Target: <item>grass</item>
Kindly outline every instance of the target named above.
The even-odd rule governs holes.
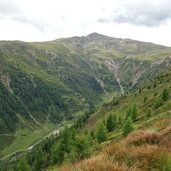
[[[164,171],[171,171],[171,153],[169,149],[171,148],[171,141],[170,143],[171,133],[171,88],[170,84],[171,82],[171,73],[169,70],[168,73],[160,76],[151,81],[148,86],[144,86],[141,91],[137,90],[128,94],[128,96],[124,97],[115,98],[110,102],[105,104],[94,113],[90,117],[85,123],[84,129],[91,130],[95,130],[99,122],[106,120],[110,113],[118,117],[122,117],[122,122],[117,129],[109,133],[107,141],[97,146],[95,154],[91,158],[78,162],[78,163],[55,167],[49,168],[50,171],[109,171],[107,170],[116,171],[126,171],[130,170],[141,171],[149,170]],[[122,125],[124,122],[125,116],[128,110],[128,109],[135,104],[136,104],[138,112],[137,120],[133,123],[134,125],[135,131],[127,136],[126,138],[123,138],[122,133]],[[169,99],[165,101],[162,98],[161,94],[166,87],[169,93]],[[162,104],[156,107],[156,103],[160,100],[162,100]],[[117,105],[113,102],[118,101]],[[97,151],[99,152],[97,155]]]
[[[156,50],[152,51],[148,54],[146,54],[146,47],[142,54],[136,53],[137,52],[132,53],[130,48],[127,49],[130,55],[133,59],[129,60],[125,59],[122,62],[121,59],[126,56],[124,53],[114,49],[100,49],[94,55],[90,55],[86,58],[84,53],[75,49],[74,45],[66,47],[63,43],[63,41],[58,40],[58,41],[39,43],[27,43],[22,46],[23,42],[17,43],[12,43],[4,52],[6,55],[6,62],[18,67],[20,71],[36,76],[45,82],[63,90],[62,95],[64,102],[69,103],[70,97],[82,107],[83,109],[86,102],[79,100],[88,98],[87,99],[91,102],[98,104],[103,101],[108,104],[94,114],[92,116],[85,124],[85,128],[92,129],[102,120],[106,120],[106,119],[110,113],[117,116],[121,116],[123,121],[124,120],[126,113],[130,106],[136,104],[138,108],[138,120],[134,123],[137,130],[138,129],[144,129],[148,128],[151,130],[160,130],[168,124],[167,121],[170,116],[169,109],[170,111],[171,99],[161,105],[156,103],[161,99],[160,95],[165,86],[171,91],[170,82],[171,84],[171,73],[168,77],[160,78],[160,80],[155,80],[156,87],[149,89],[145,86],[141,92],[132,93],[125,97],[118,98],[119,104],[116,106],[108,102],[111,98],[110,96],[96,93],[88,88],[87,83],[91,83],[91,89],[94,82],[86,81],[84,77],[87,76],[86,78],[97,77],[101,78],[105,84],[105,88],[111,88],[110,95],[112,92],[114,97],[118,92],[115,88],[113,76],[104,65],[105,60],[110,59],[114,60],[119,67],[118,74],[120,76],[122,85],[132,83],[131,80],[139,69],[131,69],[133,68],[132,64],[134,63],[136,67],[140,67],[141,71],[145,72],[148,65],[139,66],[146,60],[151,61],[158,59],[163,59],[171,54],[171,50]],[[16,137],[12,144],[5,148],[2,153],[3,156],[7,155],[12,152],[26,149],[31,145],[39,140],[50,132],[54,127],[54,125],[50,125],[44,129],[40,128],[33,131],[26,129],[17,131],[15,135]],[[104,167],[109,170],[112,167],[119,170],[119,169],[128,168],[127,164],[119,165],[112,164],[110,161],[105,161],[110,165],[105,165],[104,163],[92,164],[92,168],[97,164],[97,168]],[[121,138],[122,131],[121,127],[108,135],[109,139],[107,140],[117,139]],[[45,50],[56,53],[57,55],[53,60],[53,55],[46,55]],[[148,112],[152,109],[151,116],[147,117]],[[71,83],[75,86],[76,90],[71,88],[70,89]],[[36,62],[34,55],[36,55],[40,63]],[[145,95],[147,98],[147,102],[143,103]],[[90,49],[84,49],[87,54]],[[158,95],[154,96],[154,92],[158,92]],[[80,92],[79,95],[75,95],[76,92]],[[90,68],[90,63],[94,67]],[[151,69],[149,74],[153,74]],[[151,87],[153,87],[153,82],[151,82]],[[135,166],[131,166],[132,171]],[[159,65],[157,67],[162,70]],[[133,161],[129,161],[130,165]],[[67,96],[64,92],[67,91]],[[78,113],[75,116],[82,114]],[[159,124],[162,120],[162,125]],[[30,53],[30,49],[33,54]],[[158,105],[155,109],[154,107]],[[74,81],[74,83],[70,81]]]
[[[141,54],[137,56],[133,56],[133,58],[144,60],[151,60],[152,61],[161,60],[169,56],[170,56],[171,52],[171,49],[168,49],[164,50],[160,50],[156,51],[158,50],[152,52],[148,54]]]
[[[112,143],[105,148],[100,154],[89,159],[84,160],[78,163],[67,166],[63,166],[60,168],[50,168],[49,171],[110,171],[129,171],[127,170],[140,171],[148,170],[171,171],[171,154],[168,150],[171,145],[170,140],[171,130],[171,126],[169,126],[163,130],[159,132],[139,131],[131,133],[129,136],[122,140],[117,143]]]
[[[54,129],[56,128],[56,126],[52,124],[48,124],[41,128],[37,129],[33,131],[29,129],[21,129],[16,132],[15,137],[16,137],[13,142],[4,149],[3,150],[1,156],[4,157],[16,151],[24,150],[29,148],[29,147],[37,142],[43,138]]]

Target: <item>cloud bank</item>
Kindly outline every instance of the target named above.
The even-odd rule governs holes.
[[[163,24],[168,20],[171,18],[171,2],[170,4],[168,0],[163,0],[159,1],[155,0],[146,0],[142,1],[126,1],[120,7],[115,10],[114,11],[113,16],[114,14],[113,20],[114,22],[121,23],[129,23],[137,25],[142,25],[151,27],[152,26],[157,26]]]
[[[111,36],[120,37],[127,37],[146,41],[150,41],[171,46],[171,41],[168,37],[171,26],[171,4],[169,0],[121,0],[70,0],[6,0],[0,0],[0,39],[11,40],[17,39],[27,41],[41,41],[55,39],[59,37],[65,37],[77,35],[79,36],[88,34],[92,32],[97,32]]]

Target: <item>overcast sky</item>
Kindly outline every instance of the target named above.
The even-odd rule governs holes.
[[[34,41],[41,41],[52,40],[57,38],[75,36],[81,36],[96,32],[114,37],[130,38],[143,41],[147,41],[165,45],[171,46],[171,0],[0,0],[0,40],[11,40]]]

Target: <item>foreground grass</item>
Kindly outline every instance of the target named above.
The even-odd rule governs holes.
[[[87,159],[75,164],[73,164],[59,168],[50,168],[49,171],[110,171],[129,171],[127,170],[136,171],[154,170],[165,171],[171,171],[171,151],[169,150],[171,147],[170,136],[171,138],[171,126],[168,127],[159,132],[147,131],[137,131],[132,133],[124,139],[116,143],[112,143],[105,148],[101,153],[94,157]]]

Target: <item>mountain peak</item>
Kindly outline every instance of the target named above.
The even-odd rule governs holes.
[[[87,35],[87,37],[109,37],[104,35],[103,35],[96,32],[94,32],[92,33]]]

